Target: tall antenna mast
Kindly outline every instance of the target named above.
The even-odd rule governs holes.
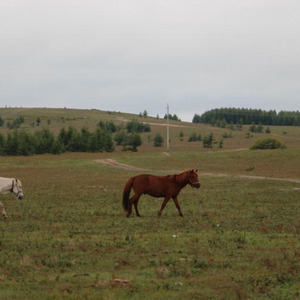
[[[169,106],[167,102],[167,152],[169,149]]]

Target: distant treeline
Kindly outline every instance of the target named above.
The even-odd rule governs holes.
[[[300,111],[281,111],[278,113],[274,110],[266,111],[259,109],[219,108],[221,109],[214,109],[207,111],[201,115],[195,114],[193,118],[193,123],[207,123],[215,125],[219,122],[225,122],[229,124],[250,124],[275,125],[296,126],[300,126]]]
[[[97,129],[91,132],[88,128],[83,127],[80,131],[70,126],[68,129],[62,128],[57,136],[54,135],[49,128],[44,128],[33,133],[20,129],[15,129],[8,132],[6,137],[0,133],[0,155],[29,155],[50,153],[55,154],[59,154],[65,152],[112,152],[115,148],[115,144],[118,145],[123,146],[123,150],[137,151],[137,147],[143,143],[139,133],[151,131],[150,125],[141,123],[134,120],[133,121],[127,122],[125,126],[115,126],[113,122],[104,122],[100,121]]]
[[[26,156],[36,154],[43,154],[47,153],[58,154],[68,151],[73,152],[103,152],[105,151],[110,152],[114,150],[114,145],[112,136],[108,131],[104,131],[99,128],[93,132],[89,132],[85,127],[80,132],[71,127],[68,130],[62,129],[56,137],[50,130],[45,128],[32,133],[16,129],[8,133],[6,138],[0,134],[0,155],[21,155]]]
[[[175,115],[169,114],[169,119],[172,120],[177,121],[181,121],[181,118],[180,120],[176,114],[173,114]],[[168,117],[168,116],[166,113],[164,116],[164,119],[167,119]]]

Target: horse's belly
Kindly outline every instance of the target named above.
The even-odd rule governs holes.
[[[148,191],[143,194],[147,194],[154,197],[165,197],[165,194],[161,193],[162,192],[152,191]]]
[[[167,189],[163,188],[158,189],[156,188],[148,188],[146,192],[144,193],[154,197],[166,197],[168,193]]]

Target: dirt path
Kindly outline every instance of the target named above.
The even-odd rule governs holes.
[[[288,182],[299,183],[300,185],[300,179],[284,178],[269,177],[263,176],[240,175],[234,175],[215,173],[201,173],[198,175],[202,176],[219,177],[220,177],[242,178],[246,179],[265,180],[288,181]],[[121,169],[133,171],[138,171],[149,172],[154,171],[150,169],[137,167],[117,162],[116,160],[112,159],[96,159],[98,160],[94,160],[94,162],[99,163],[116,168]],[[298,190],[300,189],[295,189]]]
[[[95,160],[92,160],[97,163],[101,163],[105,165],[120,169],[128,170],[133,171],[151,171],[150,169],[142,168],[137,167],[121,163],[120,163],[113,159],[99,159]]]
[[[249,150],[249,148],[239,148],[237,149],[222,150],[216,151],[212,150],[207,152],[208,153],[217,153],[232,152],[236,152]]]
[[[150,122],[146,122],[142,121],[143,124],[147,124],[155,126],[162,126],[166,127],[168,125],[165,123],[160,123]],[[184,125],[170,124],[169,122],[169,127],[174,127],[181,128],[188,127]],[[117,117],[116,120],[123,122],[128,122],[131,120],[121,117]]]
[[[245,175],[235,175],[223,174],[205,173],[201,173],[200,176],[204,176],[221,177],[227,177],[238,178],[253,179],[266,180],[285,181],[296,183],[300,183],[300,179],[284,178],[269,177],[263,176]]]

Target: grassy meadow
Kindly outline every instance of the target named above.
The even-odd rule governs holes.
[[[151,133],[143,134],[143,144],[136,153],[124,152],[117,148],[113,153],[66,153],[59,155],[39,155],[24,157],[0,157],[1,177],[17,177],[22,180],[25,198],[19,201],[12,195],[0,195],[8,216],[8,220],[0,219],[0,299],[183,299],[290,299],[298,299],[300,295],[300,190],[300,127],[270,127],[272,135],[280,137],[288,147],[283,150],[248,150],[255,141],[271,134],[256,134],[246,139],[248,126],[244,125],[242,131],[233,131],[231,138],[224,139],[223,149],[216,144],[212,149],[204,149],[201,142],[188,142],[189,135],[195,132],[205,136],[212,132],[218,141],[227,130],[206,125],[170,121],[170,151],[166,153],[166,146],[153,148],[152,139],[156,132],[165,133],[165,120],[149,117],[145,118],[117,112],[105,112],[90,110],[0,108],[0,115],[6,121],[21,115],[26,119],[21,129],[32,131],[45,127],[57,132],[63,127],[73,126],[79,129],[85,126],[94,129],[99,121],[113,120],[117,125],[133,118],[151,123]],[[163,200],[143,195],[140,200],[139,206],[142,219],[134,215],[127,219],[121,204],[123,186],[128,178],[142,172],[115,168],[94,161],[108,158],[136,167],[149,169],[151,173],[161,175],[173,174],[192,168],[198,168],[201,187],[198,191],[188,186],[182,190],[179,199],[184,218],[180,218],[174,204],[170,200],[161,217],[156,216]],[[29,125],[39,117],[42,121],[39,127]],[[8,129],[2,126],[0,132],[5,135]],[[181,130],[185,134],[182,141],[179,136]]]

